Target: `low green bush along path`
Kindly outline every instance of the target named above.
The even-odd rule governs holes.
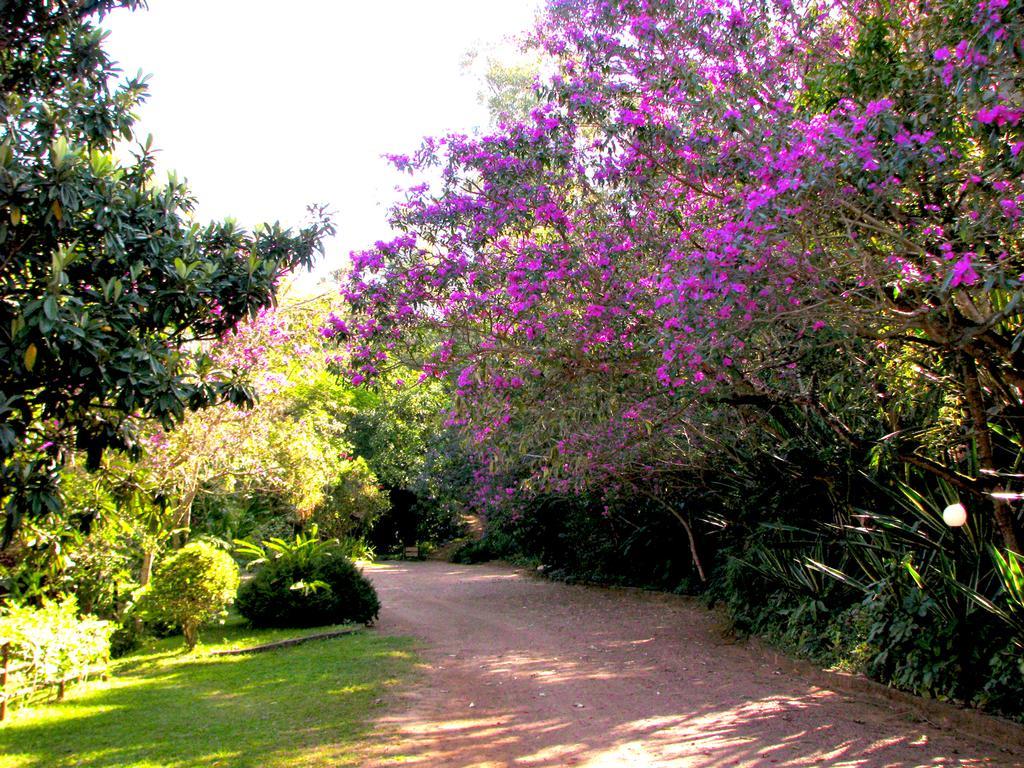
[[[411,640],[364,632],[249,655],[211,656],[210,651],[248,647],[332,629],[254,631],[237,624],[204,629],[203,642],[192,655],[181,651],[181,637],[173,637],[115,663],[110,681],[70,691],[66,702],[16,711],[0,729],[0,768],[113,768],[182,768],[200,766],[231,768],[262,768],[360,765],[361,740],[388,693],[412,673]]]

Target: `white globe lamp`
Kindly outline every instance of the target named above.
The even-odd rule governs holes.
[[[965,525],[967,518],[967,513],[965,507],[959,503],[954,503],[945,508],[942,515],[944,521],[948,526],[956,528]]]

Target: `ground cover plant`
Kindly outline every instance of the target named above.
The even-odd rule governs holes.
[[[213,658],[208,651],[251,646],[302,634],[295,631],[253,631],[238,622],[206,631],[206,642],[198,653],[182,654],[178,640],[169,638],[121,660],[109,682],[72,692],[65,703],[16,712],[0,732],[0,765],[4,768],[36,768],[66,766],[149,768],[157,766],[245,766],[359,765],[358,748],[371,714],[394,686],[409,677],[412,661],[409,641],[366,633],[250,655]]]

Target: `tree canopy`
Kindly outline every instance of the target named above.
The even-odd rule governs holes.
[[[104,33],[92,24],[94,14],[118,6],[135,7],[137,2],[52,3],[39,1],[5,4],[0,30],[0,360],[0,496],[5,512],[5,536],[8,540],[23,516],[59,510],[58,472],[70,450],[83,449],[94,468],[107,448],[132,449],[139,420],[152,419],[170,428],[190,411],[225,400],[243,406],[252,401],[251,391],[237,372],[215,366],[199,342],[214,339],[271,303],[278,280],[291,270],[310,266],[331,223],[320,209],[313,209],[312,223],[297,233],[272,224],[247,232],[231,221],[200,224],[193,219],[194,202],[184,183],[174,176],[158,179],[150,138],[132,147],[134,111],[146,96],[145,78],[122,78],[102,49]]]
[[[374,376],[398,360],[449,382],[459,393],[453,418],[489,462],[511,455],[517,486],[530,491],[635,484],[658,488],[657,477],[704,467],[749,422],[788,405],[818,419],[863,460],[882,454],[939,477],[988,509],[1005,545],[1019,551],[1019,525],[1007,503],[1021,446],[1022,188],[1021,18],[1016,2],[896,4],[760,2],[567,2],[553,3],[535,38],[552,67],[531,117],[485,136],[430,139],[413,156],[395,156],[395,165],[423,178],[391,212],[400,236],[355,255],[351,282],[343,294],[357,316],[347,329],[354,381]],[[499,483],[491,500],[508,495]]]

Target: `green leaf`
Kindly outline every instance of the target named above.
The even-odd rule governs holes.
[[[911,576],[919,588],[923,589],[923,581],[920,574],[908,558],[903,564],[904,568]]]
[[[56,170],[61,170],[65,164],[66,159],[69,151],[68,142],[64,136],[60,136],[52,143],[50,151],[50,157],[51,163]]]

